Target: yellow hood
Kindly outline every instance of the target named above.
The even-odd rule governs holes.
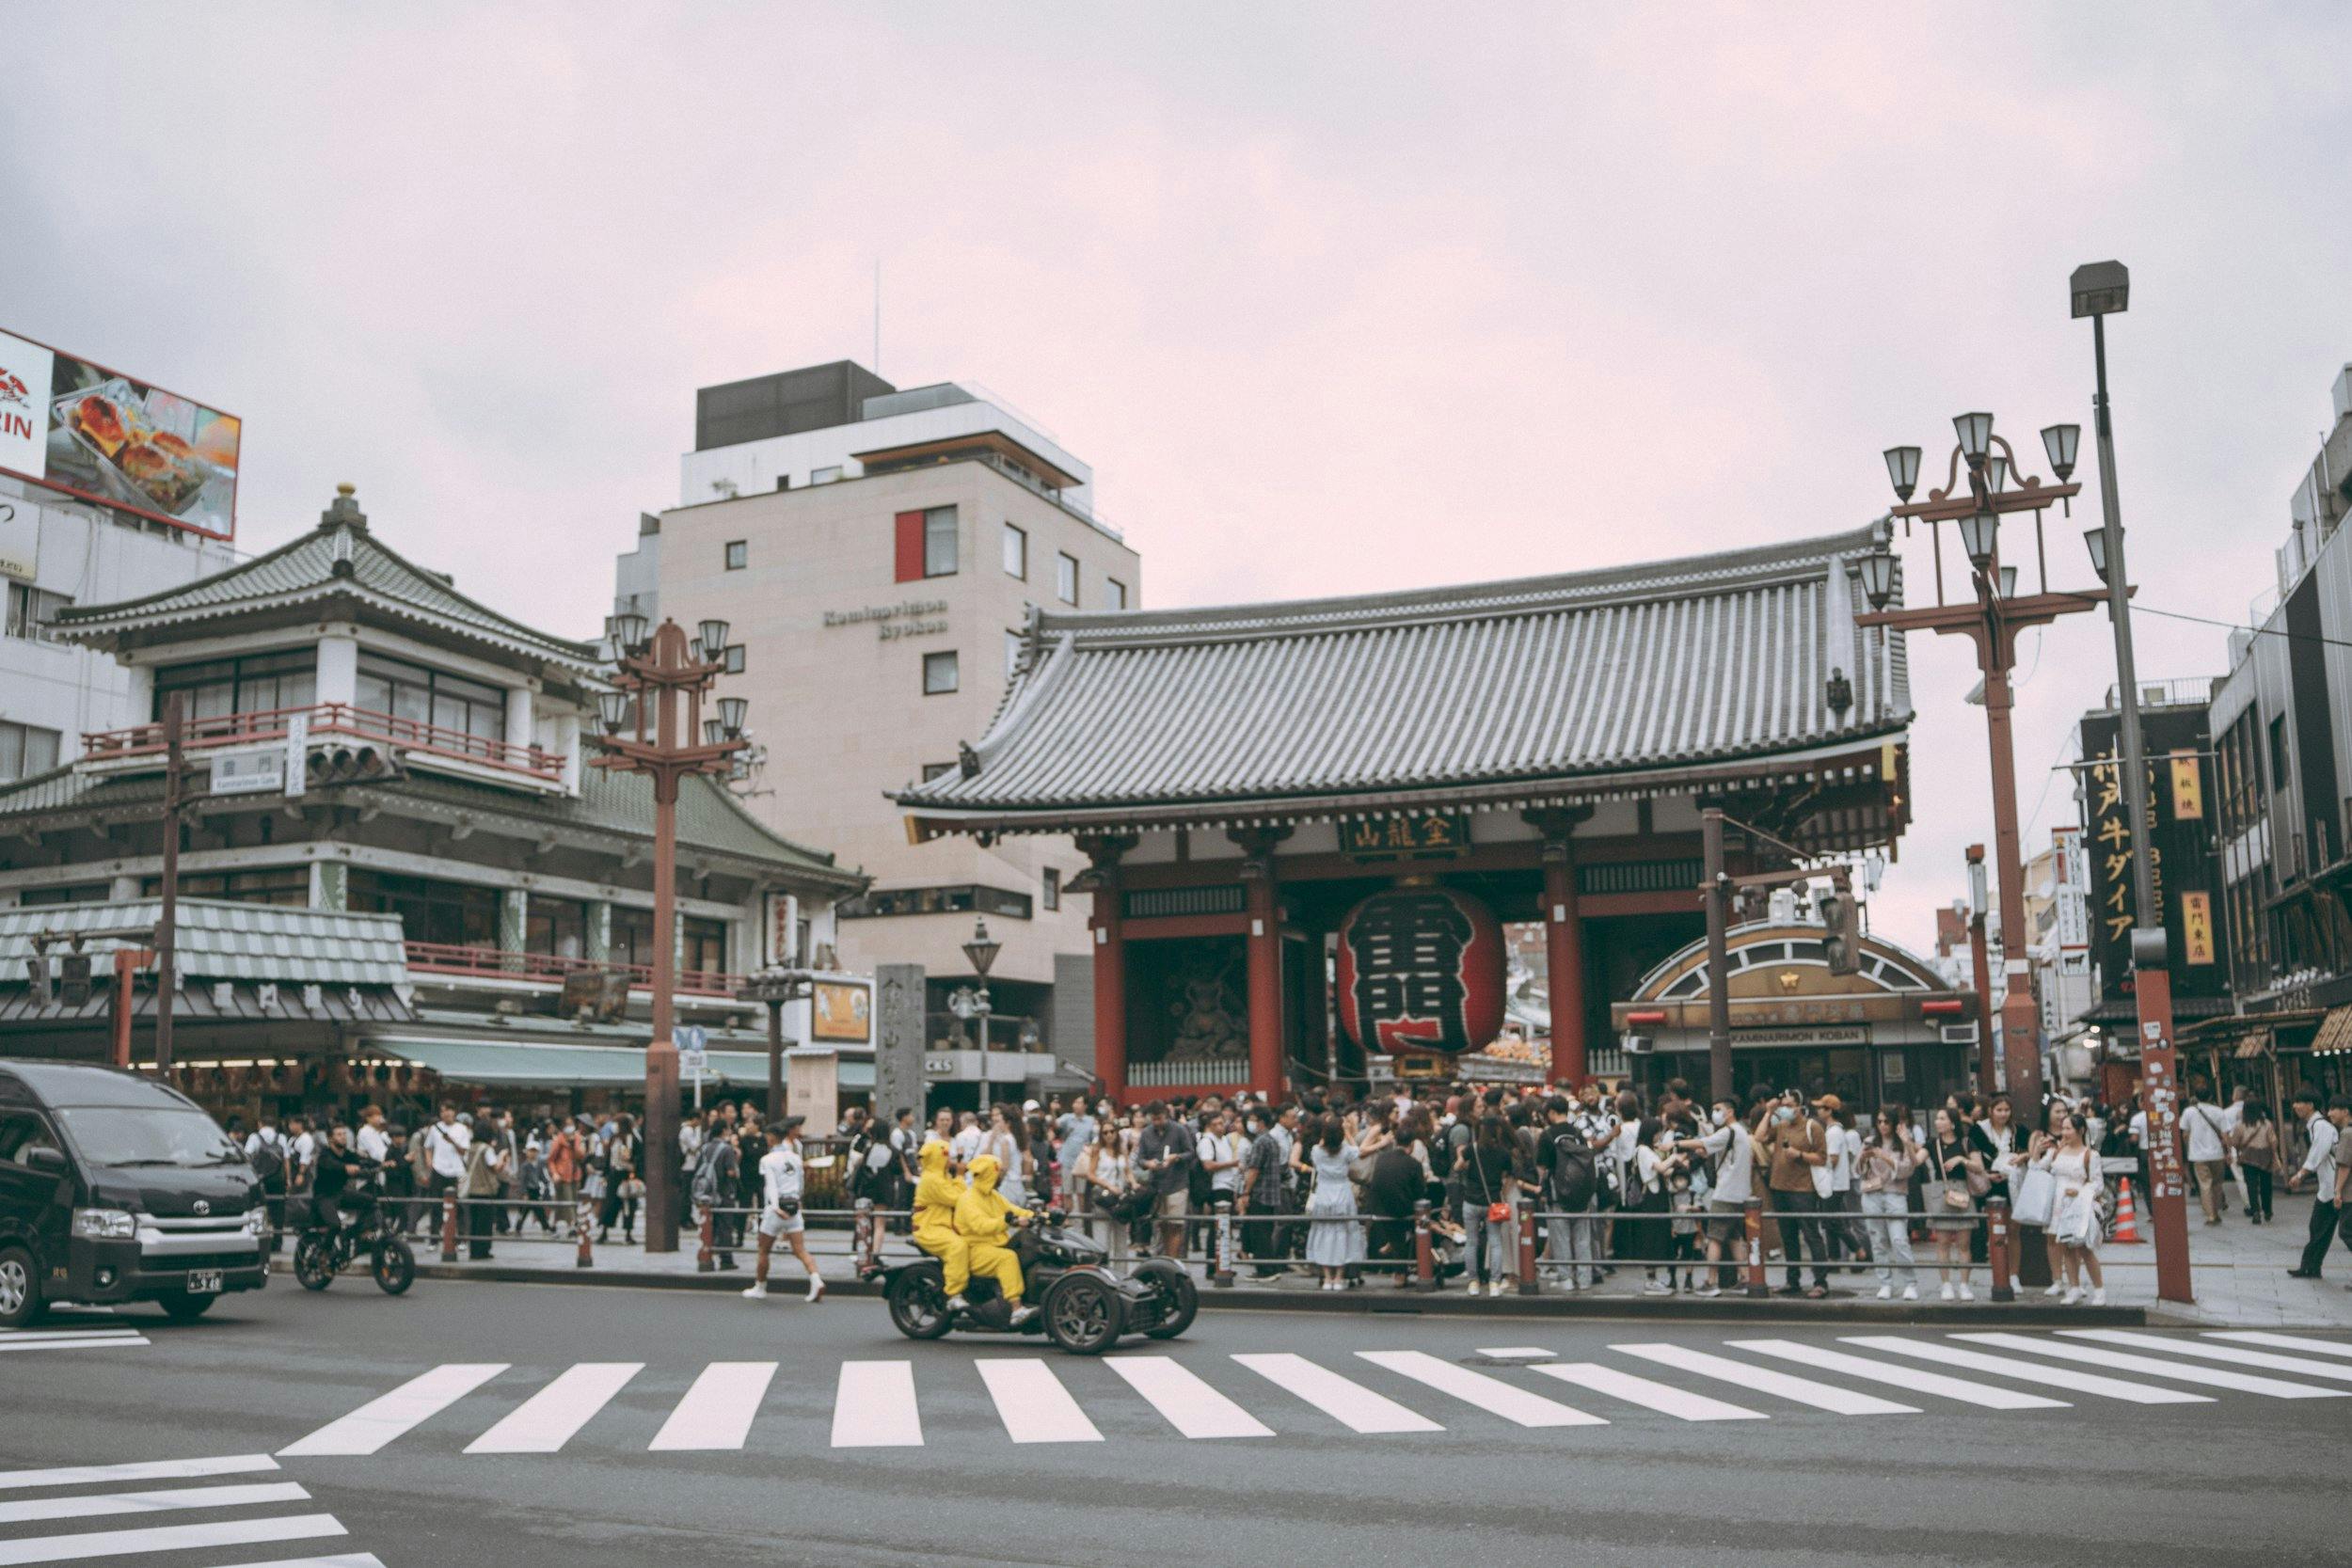
[[[933,1140],[923,1144],[918,1150],[918,1161],[921,1174],[943,1177],[946,1173],[949,1151],[946,1144]]]
[[[993,1156],[983,1154],[973,1159],[968,1168],[971,1184],[975,1191],[984,1194],[992,1193],[995,1190],[1001,1170],[1001,1163]]]

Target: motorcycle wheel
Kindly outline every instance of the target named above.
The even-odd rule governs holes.
[[[1167,1339],[1181,1336],[1191,1326],[1199,1311],[1200,1298],[1197,1285],[1189,1272],[1168,1259],[1149,1259],[1136,1270],[1135,1278],[1149,1281],[1164,1302],[1159,1323],[1145,1331],[1150,1338]]]
[[[1114,1346],[1125,1329],[1125,1300],[1116,1286],[1091,1274],[1073,1274],[1062,1276],[1047,1291],[1042,1306],[1046,1335],[1060,1349],[1074,1354],[1099,1354]]]
[[[304,1288],[312,1291],[324,1291],[332,1283],[336,1271],[333,1259],[331,1243],[324,1235],[309,1234],[298,1240],[294,1259],[294,1271],[298,1281]]]
[[[905,1337],[919,1340],[935,1339],[947,1334],[953,1323],[939,1283],[925,1270],[912,1269],[895,1275],[886,1291],[886,1304],[893,1325]]]
[[[375,1282],[386,1294],[397,1296],[405,1292],[413,1283],[416,1266],[414,1253],[405,1241],[396,1236],[385,1238],[374,1252],[372,1271]]]

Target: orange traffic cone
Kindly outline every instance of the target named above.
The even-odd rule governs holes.
[[[2118,1204],[2112,1241],[2117,1243],[2139,1243],[2142,1240],[2137,1229],[2137,1214],[2131,1181],[2128,1177],[2120,1179]]]

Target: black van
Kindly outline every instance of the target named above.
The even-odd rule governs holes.
[[[22,1327],[53,1303],[157,1302],[173,1319],[194,1320],[225,1292],[261,1289],[267,1279],[262,1240],[267,1217],[260,1181],[239,1148],[202,1108],[174,1090],[125,1070],[89,1064],[0,1059],[0,1328]]]

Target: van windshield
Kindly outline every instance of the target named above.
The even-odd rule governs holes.
[[[56,1114],[75,1148],[93,1164],[111,1167],[146,1166],[210,1167],[242,1161],[242,1152],[203,1111],[188,1108],[133,1109],[86,1106],[58,1108]]]

